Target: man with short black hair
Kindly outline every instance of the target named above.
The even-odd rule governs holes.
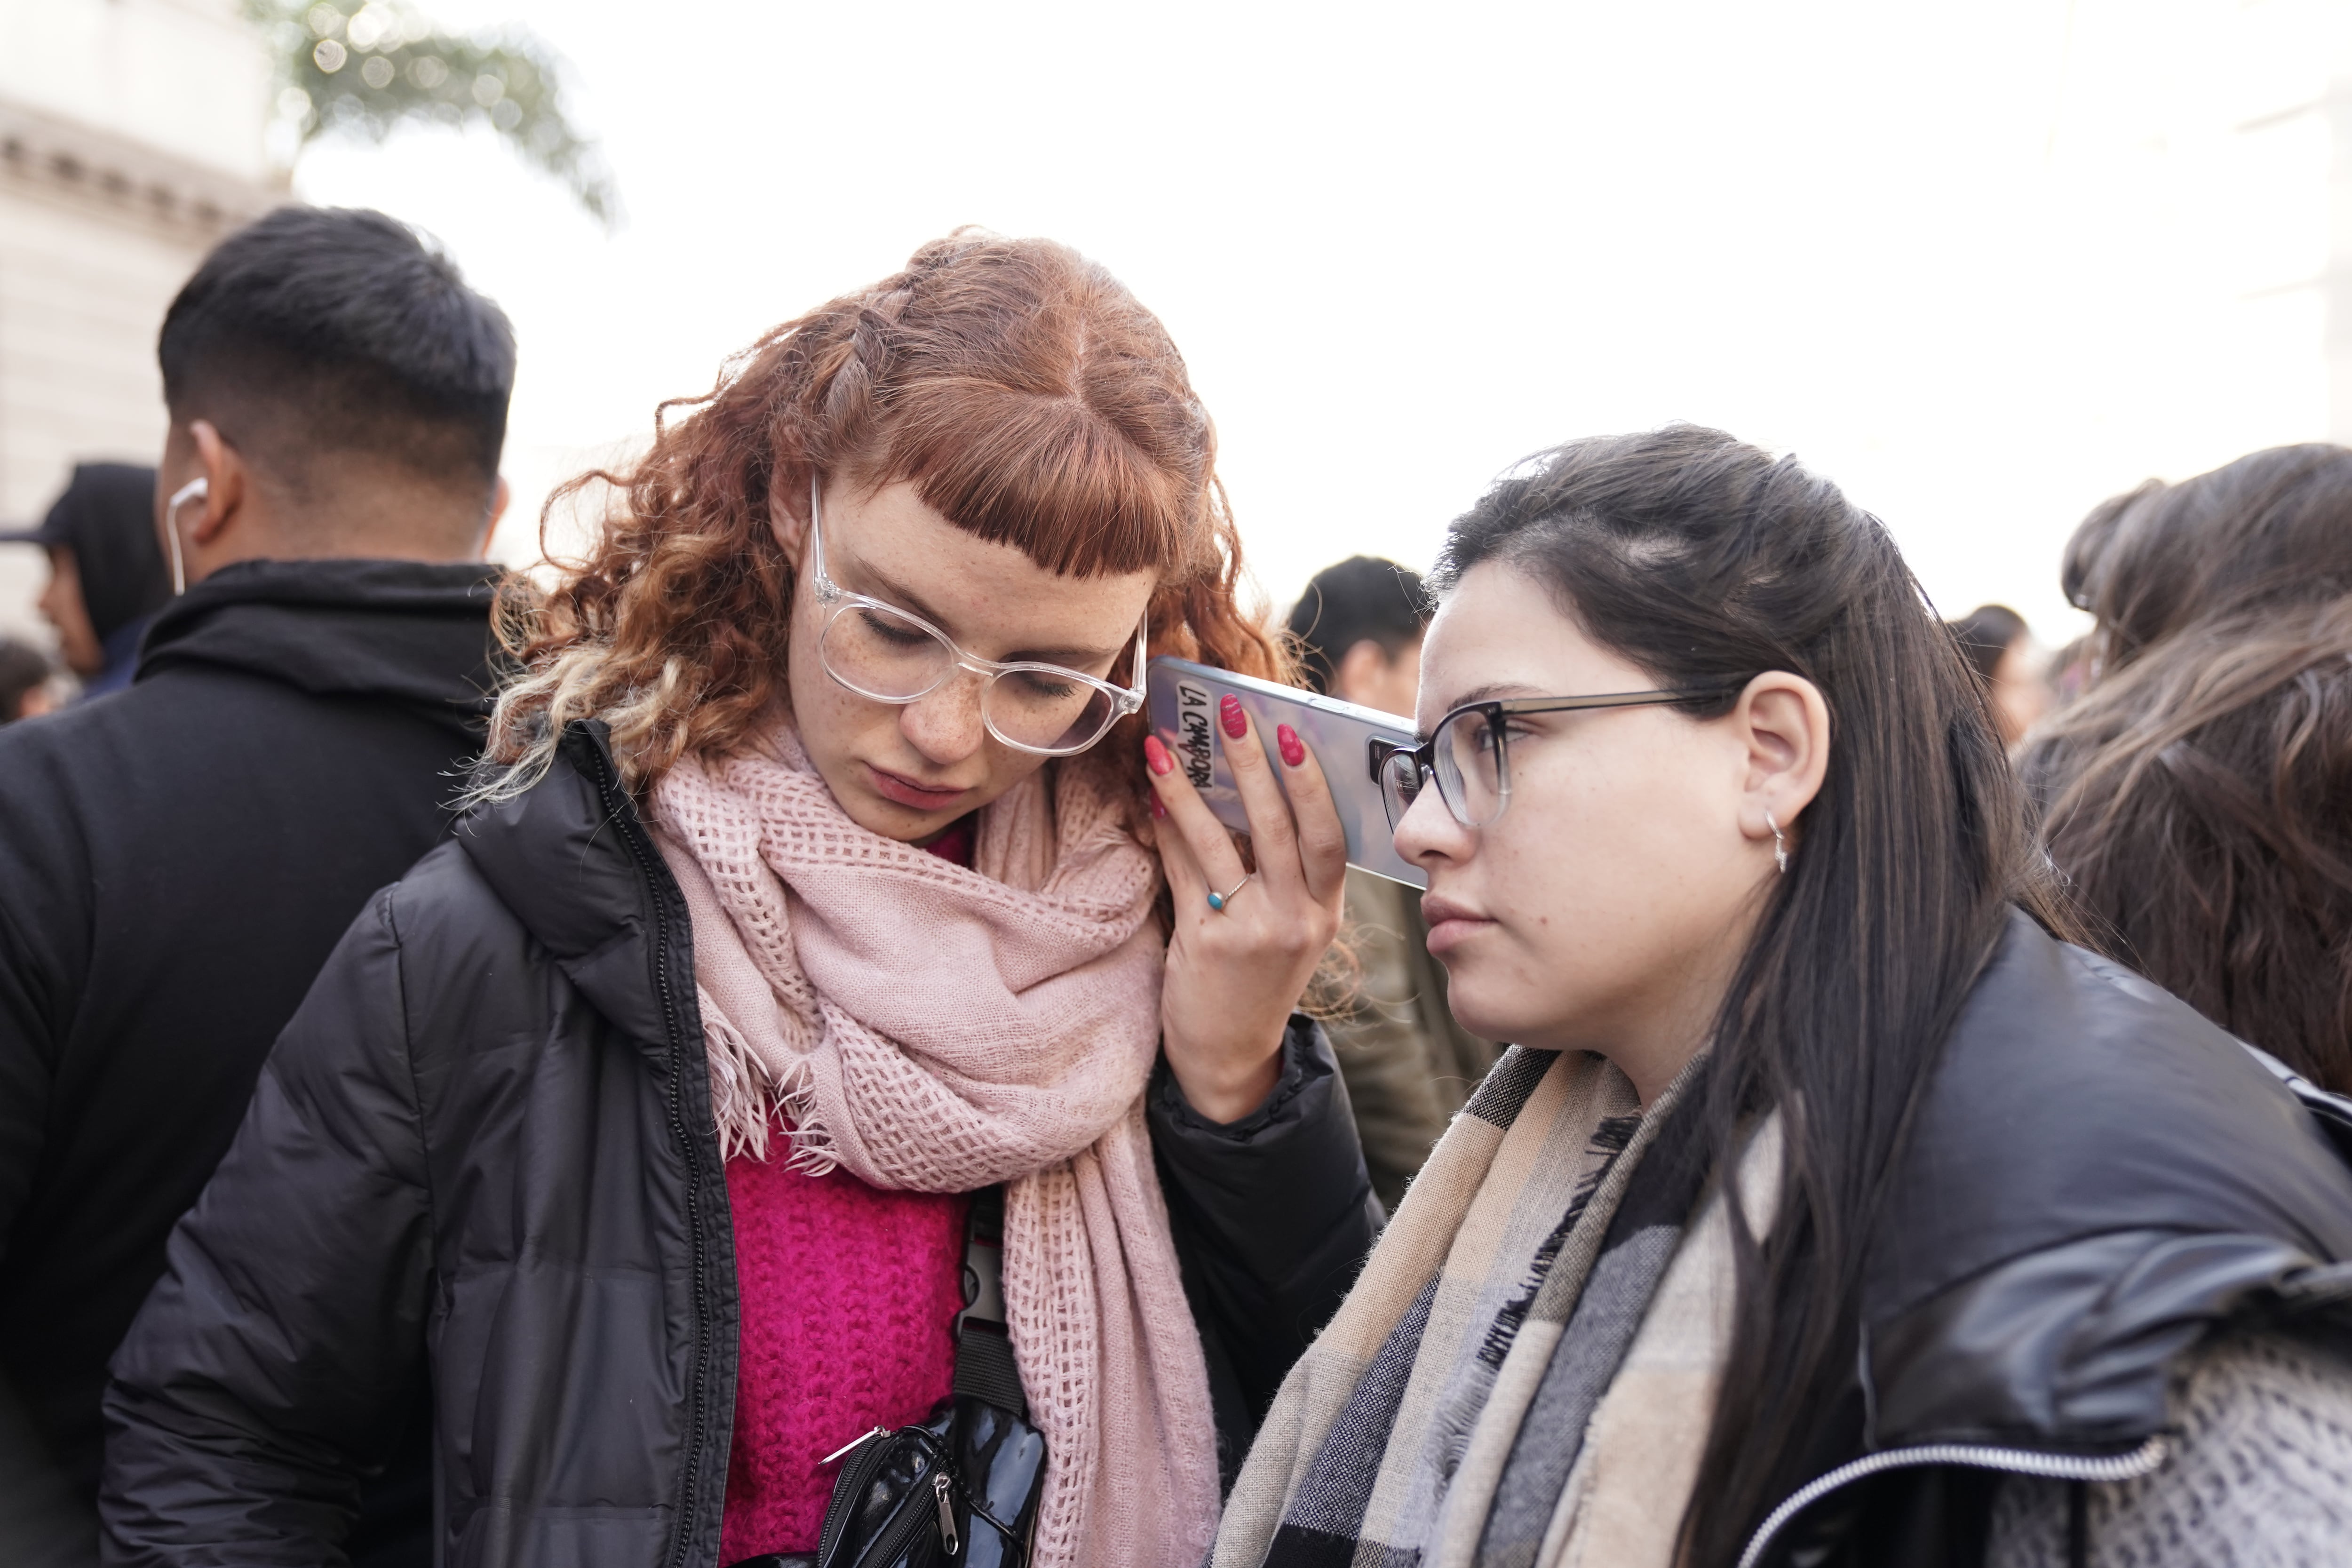
[[[511,329],[497,306],[466,288],[454,263],[382,214],[286,206],[224,240],[170,307],[158,346],[171,420],[155,492],[163,551],[181,592],[154,619],[131,689],[0,736],[0,1561],[23,1562],[60,1496],[79,1509],[61,1535],[94,1558],[105,1364],[162,1269],[166,1237],[229,1145],[269,1046],[369,893],[396,879],[450,828],[449,802],[479,741],[490,681],[488,614],[497,574],[481,558],[506,495],[498,469],[516,359]],[[419,1389],[411,1426],[362,1460],[388,1466],[348,1547],[358,1563],[426,1562],[431,1505]],[[34,1448],[53,1463],[48,1481],[34,1485]]]

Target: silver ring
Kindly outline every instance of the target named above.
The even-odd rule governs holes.
[[[1207,901],[1213,911],[1223,911],[1231,900],[1252,878],[1254,873],[1247,874],[1230,889],[1221,894],[1213,890],[1208,893]]]

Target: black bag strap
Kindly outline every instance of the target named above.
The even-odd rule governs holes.
[[[968,1213],[962,1279],[964,1306],[954,1320],[953,1333],[956,1343],[953,1393],[975,1396],[1027,1422],[1028,1411],[1006,1325],[1003,1281],[1003,1187],[998,1184],[973,1194]]]

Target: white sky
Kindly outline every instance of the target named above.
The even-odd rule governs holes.
[[[919,242],[963,222],[1065,239],[1109,265],[1169,325],[1221,430],[1223,465],[1258,579],[1278,605],[1328,561],[1362,550],[1426,566],[1446,522],[1515,458],[1565,437],[1692,418],[1801,456],[1887,520],[1946,614],[2005,598],[2055,643],[2075,629],[2055,589],[2059,547],[2088,505],[2149,475],[2183,478],[2260,446],[2324,436],[2327,411],[2318,277],[2327,261],[2328,135],[2318,113],[2239,129],[2319,97],[2347,31],[2341,0],[1979,0],[1973,5],[650,5],[592,0],[438,0],[448,24],[528,23],[572,61],[576,110],[614,164],[629,219],[610,239],[487,135],[406,132],[384,147],[321,143],[302,155],[295,184],[310,201],[378,205],[436,233],[516,321],[524,351],[509,457],[520,502],[498,552],[527,559],[538,497],[587,458],[644,434],[658,398],[707,390],[721,360],[768,326],[895,268]]]

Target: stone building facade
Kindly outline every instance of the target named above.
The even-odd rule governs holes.
[[[272,88],[269,64],[236,0],[0,0],[0,527],[35,521],[79,459],[155,460],[165,423],[153,346],[163,311],[184,279],[220,236],[286,198],[264,145]],[[46,569],[37,548],[0,545],[0,632],[49,640],[32,606]]]

